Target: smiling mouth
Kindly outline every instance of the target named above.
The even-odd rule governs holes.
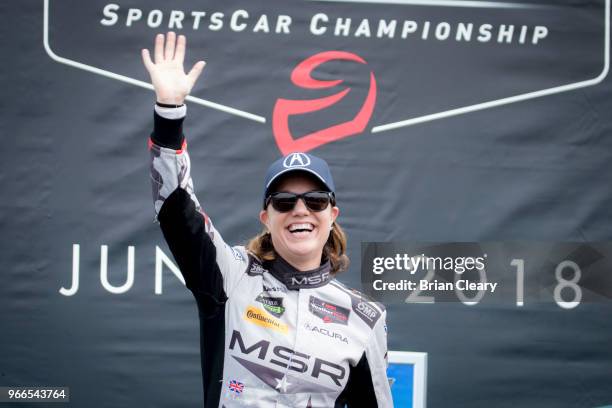
[[[295,235],[305,235],[313,231],[314,229],[314,225],[310,223],[294,223],[288,226],[288,228],[289,232]]]

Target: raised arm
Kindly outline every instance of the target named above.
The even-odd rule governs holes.
[[[186,43],[185,37],[170,32],[167,36],[158,33],[155,39],[155,62],[151,61],[148,50],[142,50],[143,62],[151,77],[157,99],[154,115],[154,129],[149,142],[151,157],[151,176],[155,212],[165,238],[185,279],[186,285],[211,314],[222,304],[246,268],[247,256],[243,249],[229,247],[223,240],[202,208],[195,195],[191,172],[191,164],[182,127],[186,111],[184,100],[193,87],[204,66],[204,61],[197,62],[188,74],[184,74],[183,65]]]
[[[190,164],[189,155],[185,152],[186,144],[182,127],[186,111],[184,101],[200,75],[205,64],[204,60],[197,62],[188,74],[185,74],[183,66],[186,47],[186,38],[182,34],[177,38],[175,32],[170,32],[165,36],[159,33],[155,38],[155,62],[152,61],[148,49],[143,49],[141,52],[144,65],[149,73],[156,95],[156,103],[154,115],[154,127],[149,146],[151,150],[151,173],[153,185],[153,196],[156,214],[158,217],[165,200],[179,187],[187,192],[194,203],[196,210],[200,212],[201,208],[193,192],[193,185],[190,174]]]

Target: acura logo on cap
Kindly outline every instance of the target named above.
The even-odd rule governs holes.
[[[287,156],[283,162],[283,166],[286,168],[300,167],[304,167],[309,166],[311,162],[309,157],[305,154],[301,153],[293,153]]]

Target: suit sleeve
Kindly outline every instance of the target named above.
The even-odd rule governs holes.
[[[213,311],[216,305],[224,303],[246,270],[248,259],[244,248],[227,245],[200,204],[195,194],[193,181],[191,177],[191,165],[186,142],[182,128],[186,107],[174,108],[161,108],[156,105],[154,115],[154,130],[149,141],[151,164],[150,168],[154,206],[157,219],[170,249],[185,279],[186,286],[196,295],[205,295]]]
[[[390,388],[386,372],[387,366],[387,346],[386,323],[386,310],[374,326],[370,339],[360,360],[355,367],[351,367],[348,381],[336,404],[336,408],[342,408],[346,407],[351,408],[362,407],[393,408],[393,402]]]
[[[386,373],[388,365],[387,332],[386,319],[386,309],[383,314],[374,327],[371,340],[368,344],[365,351],[365,356],[367,359],[369,370],[370,371],[378,407],[393,408],[393,402],[388,378]]]

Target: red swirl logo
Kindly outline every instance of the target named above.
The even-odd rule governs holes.
[[[273,133],[278,146],[283,155],[298,151],[306,152],[324,144],[363,132],[372,115],[375,105],[377,88],[374,73],[370,71],[370,80],[368,93],[360,109],[352,119],[296,138],[289,129],[289,120],[290,116],[305,114],[325,109],[339,102],[352,90],[349,86],[335,94],[317,99],[303,100],[290,100],[281,98],[277,99],[273,111]],[[297,65],[291,73],[291,82],[298,87],[309,89],[320,89],[333,87],[345,82],[341,79],[323,81],[312,78],[311,73],[320,65],[333,60],[343,60],[352,61],[367,65],[366,61],[357,55],[352,53],[340,51],[326,51],[314,55],[306,59]]]

